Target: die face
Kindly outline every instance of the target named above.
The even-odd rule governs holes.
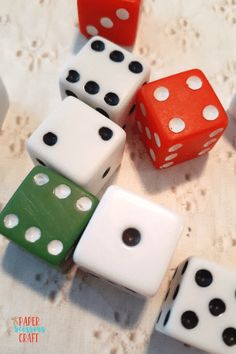
[[[166,329],[166,324],[169,319],[174,303],[174,302],[179,294],[180,286],[182,279],[182,278],[185,273],[189,263],[189,260],[186,260],[186,261],[179,265],[176,269],[171,280],[169,287],[165,295],[157,321],[155,327],[155,329],[165,333]]]
[[[101,37],[93,37],[72,60],[65,68],[60,78],[60,86],[61,94],[63,98],[69,95],[74,95],[122,127],[125,123],[135,103],[137,92],[144,82],[148,81],[150,71],[146,64],[140,58],[109,41]]]
[[[83,34],[88,37],[100,34],[99,35],[123,46],[130,46],[134,44],[137,31],[139,16],[141,5],[141,0],[121,0],[115,1],[103,0],[98,2],[95,0],[78,0],[78,10],[80,29]]]
[[[99,201],[92,195],[70,181],[51,170],[45,167],[38,166],[33,169],[26,178],[0,214],[0,233],[24,248],[33,254],[38,256],[53,265],[61,265],[67,257],[75,243],[79,240],[85,227],[89,221]]]
[[[3,123],[9,107],[9,100],[7,92],[5,87],[1,78],[0,79],[0,129]]]
[[[180,270],[171,285],[169,294],[163,307],[163,311],[156,328],[162,332],[171,336],[188,344],[193,345],[204,351],[221,354],[235,353],[236,343],[236,318],[235,320],[236,307],[235,288],[236,290],[235,278],[235,273],[211,262],[191,257],[185,266],[185,272],[182,276]]]
[[[72,97],[69,97],[61,103],[59,108],[47,119],[43,121],[30,138],[27,146],[30,154],[35,162],[40,161],[47,166],[52,168],[94,194],[98,192],[108,180],[120,164],[122,159],[126,136],[125,132],[118,126],[82,102]]]
[[[182,221],[180,217],[162,207],[115,186],[109,187],[101,200],[96,212],[84,233],[80,243],[76,249],[74,255],[74,261],[81,267],[114,283],[131,290],[141,295],[149,297],[154,295],[158,289],[169,263],[182,229]]]
[[[227,126],[228,118],[222,106],[210,84],[205,76],[200,70],[195,69],[152,82],[146,85],[139,91],[136,117],[141,138],[148,149],[152,159],[154,164],[157,168],[166,167],[197,157],[201,156],[212,148],[220,137]],[[149,151],[153,149],[153,154]]]

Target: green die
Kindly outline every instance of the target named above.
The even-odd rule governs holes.
[[[67,258],[82,235],[83,231],[91,218],[98,204],[97,198],[72,182],[53,171],[43,166],[36,166],[28,175],[0,214],[0,233],[24,248],[33,254],[38,256],[53,265],[62,265]]]

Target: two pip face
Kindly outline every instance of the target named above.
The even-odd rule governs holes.
[[[27,145],[28,151],[35,163],[39,163],[51,168],[84,188],[91,193],[97,194],[121,163],[126,139],[126,134],[122,128],[93,109],[81,101],[72,97],[68,97],[60,103],[59,107],[46,119],[41,124],[33,133],[29,140]]]

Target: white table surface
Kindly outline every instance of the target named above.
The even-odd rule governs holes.
[[[236,179],[236,124],[232,122],[221,140],[209,155],[164,171],[158,171],[153,168],[143,146],[139,141],[136,129],[131,120],[128,129],[128,140],[122,165],[112,182],[186,215],[186,227],[169,269],[157,295],[145,303],[75,269],[66,275],[62,274],[0,237],[0,354],[28,353],[91,354],[201,354],[196,349],[190,348],[167,337],[152,333],[155,321],[170,278],[177,264],[190,255],[202,256],[236,269],[236,202]],[[60,100],[58,85],[58,75],[68,57],[76,51],[79,43],[75,0],[0,0],[0,73],[7,87],[11,103],[4,128],[0,133],[0,209],[4,206],[24,177],[32,169],[32,164],[25,150],[25,140]],[[205,71],[226,109],[236,88],[236,4],[234,0],[144,0],[143,12],[135,52],[147,58],[152,67],[152,78],[156,79],[176,72],[196,67]],[[23,316],[38,315],[47,332],[39,337],[39,343],[19,343],[16,335],[12,330],[12,316]]]

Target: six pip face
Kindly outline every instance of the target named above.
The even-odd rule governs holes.
[[[95,109],[121,126],[126,124],[127,116],[133,112],[137,90],[148,80],[150,71],[144,61],[128,51],[101,37],[93,37],[82,49],[72,61],[67,65],[60,78],[60,86],[62,97],[71,96],[77,97]]]

